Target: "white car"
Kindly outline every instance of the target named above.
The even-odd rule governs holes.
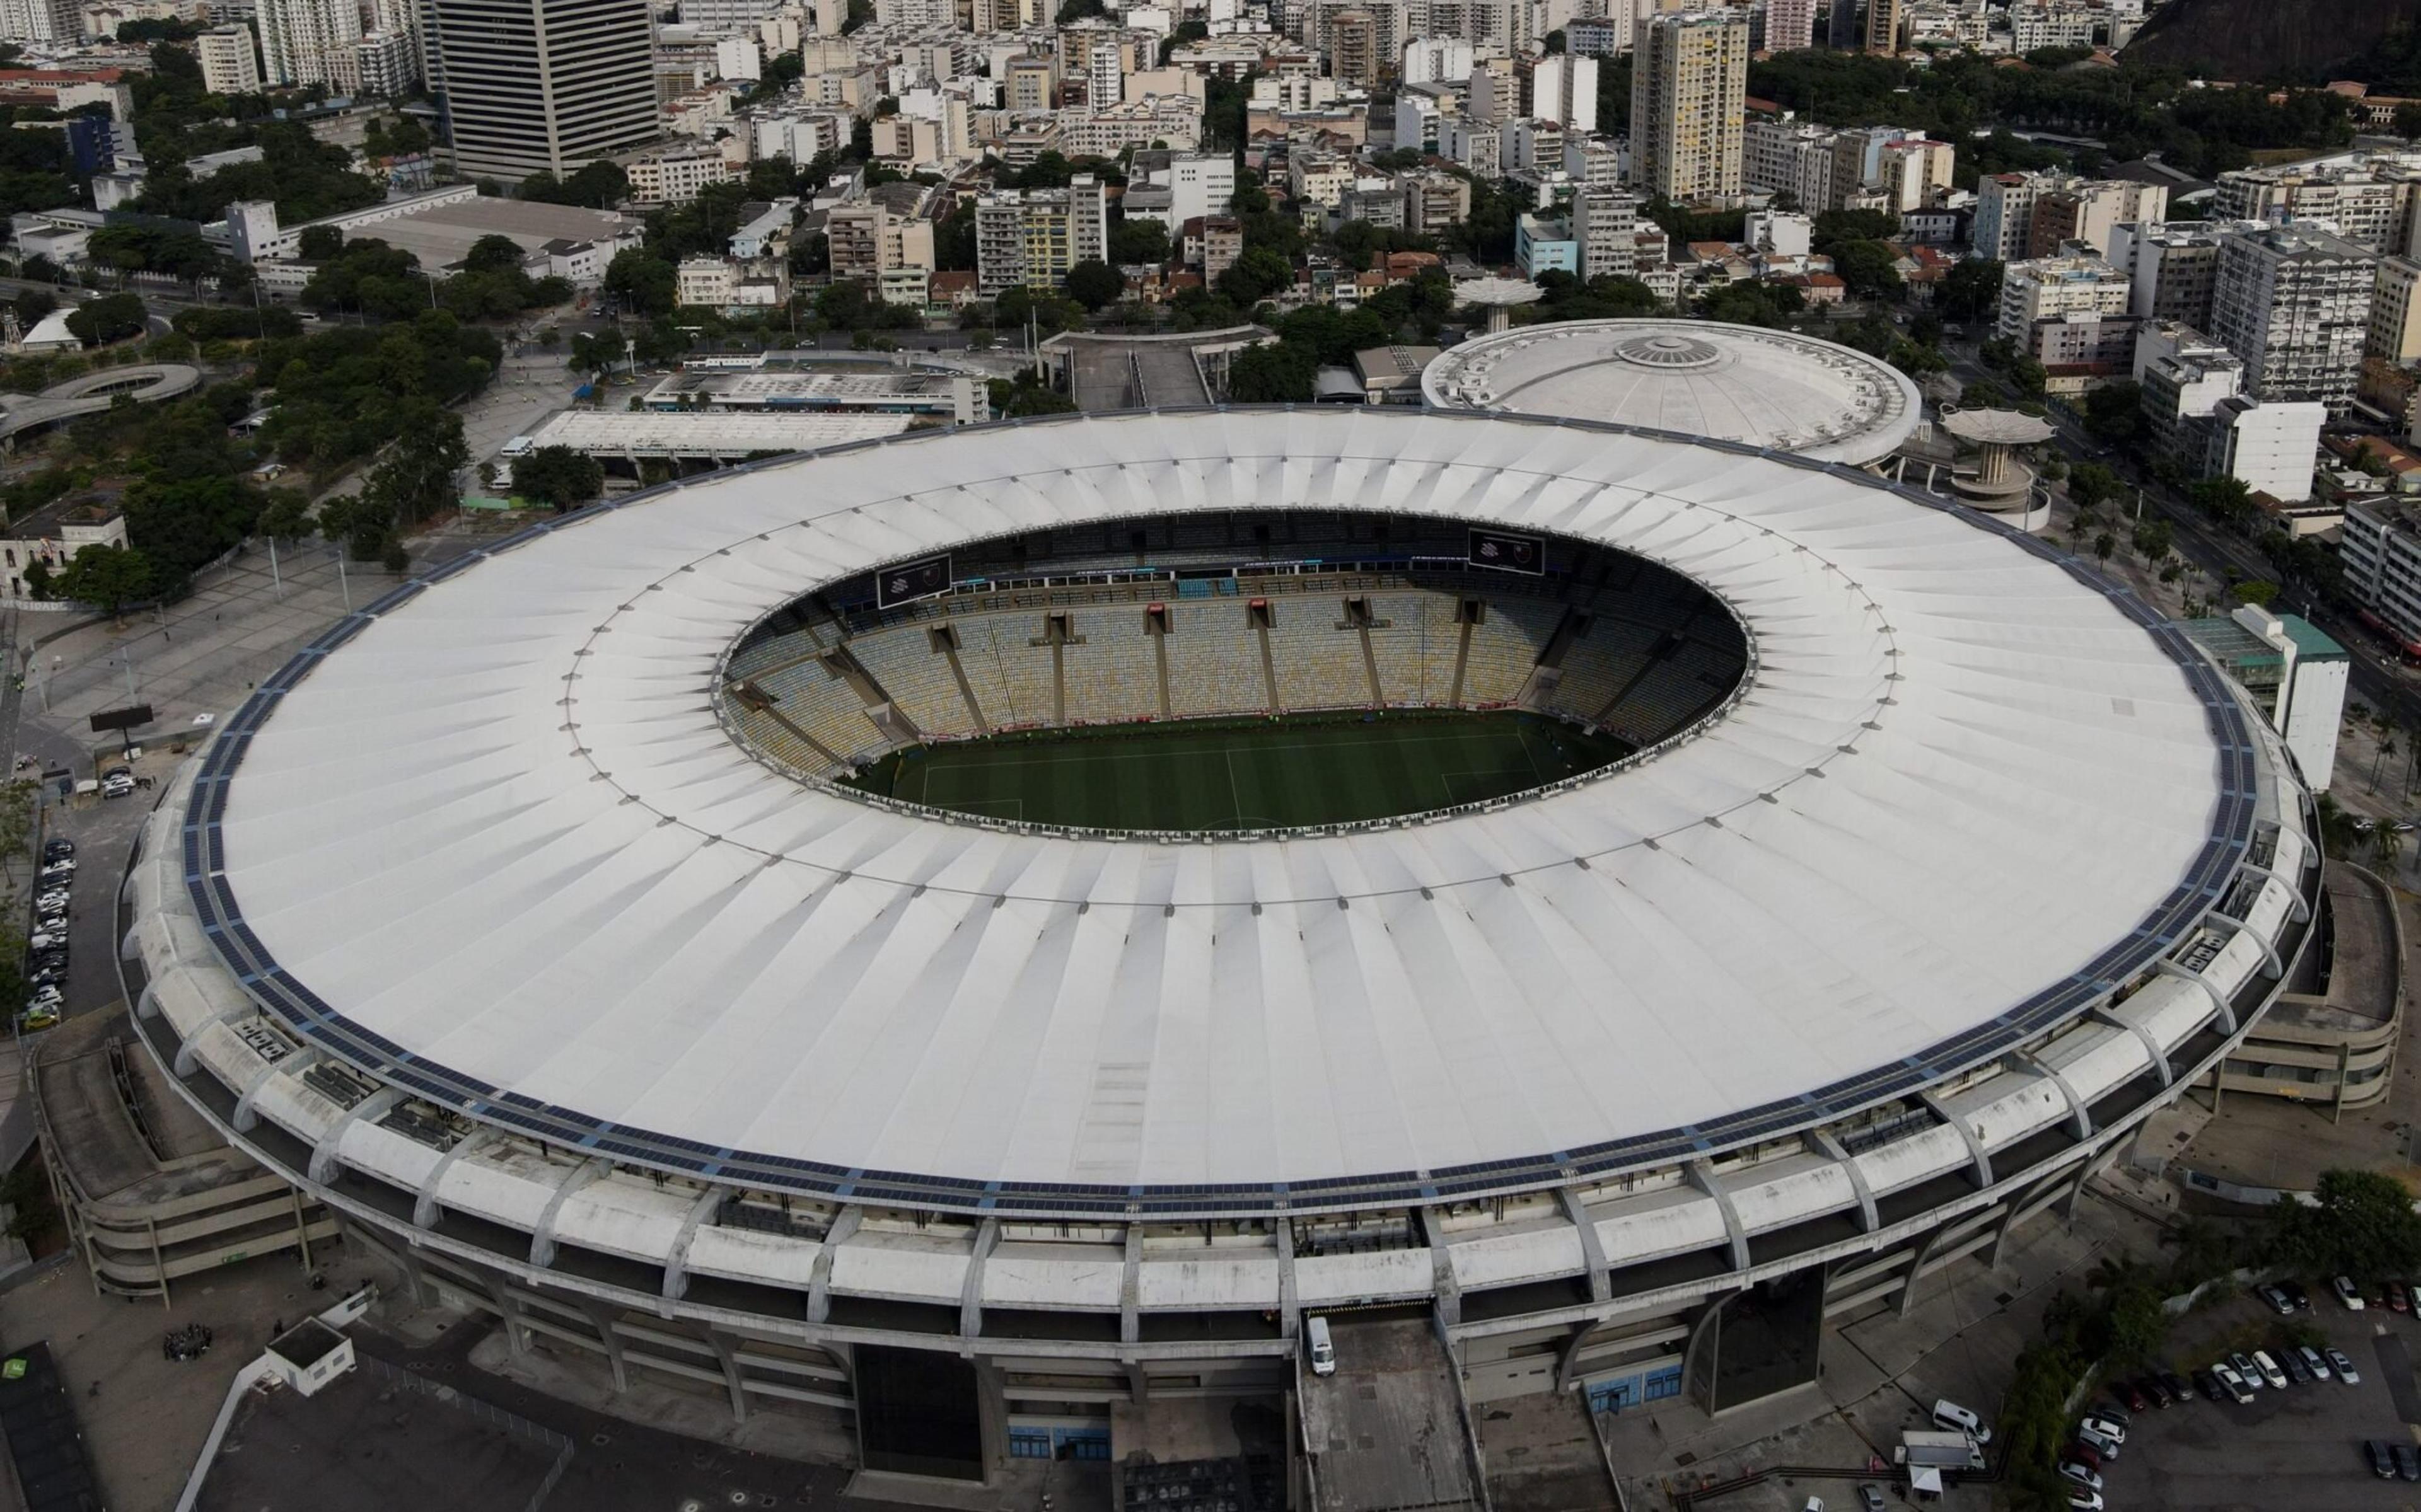
[[[2075,1434],[2077,1442],[2094,1452],[2106,1463],[2113,1461],[2120,1456],[2120,1443],[2089,1428],[2080,1427]]]
[[[114,776],[102,782],[100,791],[104,800],[133,795],[135,790],[135,785],[133,778]]]
[[[27,1005],[31,1008],[55,1008],[61,1003],[63,995],[55,985],[46,985],[36,990],[29,997]]]
[[[65,888],[54,888],[39,894],[36,900],[38,908],[66,908],[70,901],[70,893]]]
[[[2341,1350],[2332,1348],[2325,1351],[2327,1359],[2334,1368],[2337,1380],[2348,1385],[2358,1385],[2361,1380],[2351,1360]]]
[[[2116,1443],[2123,1444],[2127,1438],[2127,1428],[2103,1415],[2090,1414],[2082,1419],[2081,1429],[2097,1434]]]
[[[2312,1374],[2316,1380],[2329,1380],[2332,1377],[2331,1367],[2319,1351],[2308,1346],[2299,1346],[2295,1351],[2305,1366]]]
[[[2253,1389],[2240,1373],[2230,1364],[2223,1362],[2211,1366],[2212,1372],[2233,1400],[2240,1404],[2251,1403],[2255,1398]]]
[[[2366,1303],[2360,1290],[2349,1276],[2340,1275],[2334,1278],[2331,1284],[2333,1289],[2345,1308],[2351,1311],[2365,1311]]]
[[[2081,1463],[2073,1462],[2064,1462],[2058,1466],[2058,1473],[2070,1481],[2097,1492],[2102,1489],[2103,1483],[2101,1476]]]
[[[2288,1385],[2288,1379],[2277,1364],[2266,1350],[2256,1350],[2252,1358],[2270,1388],[2283,1390]]]

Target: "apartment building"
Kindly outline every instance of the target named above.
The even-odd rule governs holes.
[[[1655,15],[1636,27],[1631,132],[1634,181],[1642,190],[1685,203],[1736,198],[1742,191],[1745,74],[1748,52],[1748,20],[1743,12],[1702,10]]]
[[[260,93],[263,86],[251,30],[242,23],[231,23],[206,30],[196,37],[195,44],[205,89],[214,95]]]
[[[2367,354],[2401,366],[2421,358],[2421,264],[2408,257],[2390,256],[2380,260],[2369,313],[2366,349]]]
[[[2341,237],[2375,253],[2399,255],[2414,251],[2413,223],[2421,197],[2421,151],[2408,149],[2387,152],[2360,151],[2305,163],[2226,172],[2218,179],[2213,202],[2213,218],[2257,221],[2276,225],[2315,221],[2328,222]]]
[[[2030,346],[2036,322],[2070,315],[2122,316],[2128,312],[2132,292],[2127,276],[2101,258],[2089,257],[2065,257],[2012,262],[2005,272],[1994,334],[2024,349]]]
[[[2378,281],[2378,256],[2345,238],[2305,227],[2275,228],[2227,235],[2221,247],[2213,295],[2212,335],[2246,363],[2248,394],[2266,401],[2319,401],[2339,415],[2351,405],[2368,333],[2371,299]]]
[[[1078,175],[1065,190],[1001,190],[983,195],[976,200],[977,289],[989,299],[1012,287],[1050,288],[1058,284],[1076,262],[1106,259],[1108,240],[1105,186],[1092,175]]]
[[[2163,186],[2044,172],[1992,175],[1980,179],[1973,239],[1977,255],[2009,260],[2057,256],[2064,242],[2080,242],[2107,253],[2118,224],[2160,222],[2167,211],[2168,191]]]

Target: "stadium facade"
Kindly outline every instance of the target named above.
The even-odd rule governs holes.
[[[535,528],[426,574],[336,625],[273,677],[173,782],[129,867],[123,970],[141,1032],[201,1113],[435,1294],[502,1316],[514,1341],[594,1351],[621,1380],[676,1378],[726,1392],[735,1413],[784,1398],[853,1409],[867,1466],[966,1476],[1156,1401],[1284,1389],[1309,1314],[1432,1318],[1470,1400],[1567,1388],[1616,1405],[1679,1395],[1721,1410],[1814,1378],[1827,1321],[1914,1302],[1940,1270],[2074,1202],[2151,1111],[2208,1076],[2268,1007],[2323,907],[2313,808],[2279,740],[2185,637],[2138,600],[2021,534],[1836,462],[1563,422],[1355,408],[1066,417],[871,443],[677,484]],[[902,742],[992,733],[1016,676],[1043,724],[1116,679],[1071,659],[1122,646],[1132,718],[1179,717],[1179,689],[1207,684],[1238,709],[1337,699],[1477,704],[1428,650],[1376,649],[1391,602],[1443,609],[1463,677],[1491,626],[1531,648],[1494,686],[1570,722],[1638,717],[1632,756],[1535,791],[1367,822],[1203,834],[1062,829],[876,800],[829,780]],[[1710,647],[1694,697],[1566,696],[1570,651],[1607,634],[1637,683]],[[1540,543],[1538,573],[1476,567],[1489,537]],[[1237,673],[1198,678],[1169,662],[1232,640]],[[1033,666],[978,682],[976,648]],[[1660,613],[1653,639],[1619,640],[1631,615]]]

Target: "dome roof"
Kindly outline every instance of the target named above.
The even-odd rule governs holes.
[[[1844,346],[1783,331],[1685,319],[1539,323],[1472,340],[1443,354],[1423,374],[1424,397],[1429,406],[1575,418],[1730,440],[1824,460],[1864,463],[1889,454],[1909,437],[1921,416],[1921,398],[1912,380],[1885,362]]]

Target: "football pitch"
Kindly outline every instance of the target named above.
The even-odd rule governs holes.
[[[1378,819],[1503,796],[1601,767],[1632,752],[1626,743],[1523,712],[1410,711],[1208,721],[1018,734],[908,750],[888,756],[849,785],[900,800],[983,817],[1088,828],[1201,830],[1301,826]]]

